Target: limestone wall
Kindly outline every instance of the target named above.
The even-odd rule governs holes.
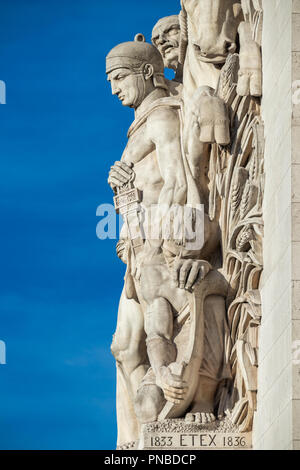
[[[292,106],[293,89],[292,85],[295,80],[300,80],[300,0],[264,0],[263,58],[264,96],[262,106],[266,140],[265,155],[265,172],[266,176],[264,210],[265,229],[264,246],[264,268],[262,293],[263,307],[263,316],[260,334],[258,405],[254,427],[254,448],[259,449],[291,449],[300,447],[300,367],[292,363],[292,343],[300,338],[300,104]]]

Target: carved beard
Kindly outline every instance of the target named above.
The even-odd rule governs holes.
[[[130,107],[134,108],[135,109],[140,106],[140,105],[143,101],[146,93],[145,80],[142,73],[136,75],[136,80],[135,95],[133,99],[133,101]]]

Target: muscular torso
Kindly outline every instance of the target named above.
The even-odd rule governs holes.
[[[135,174],[134,185],[140,191],[140,201],[145,208],[149,208],[152,205],[157,205],[165,182],[162,176],[158,160],[156,145],[148,122],[151,117],[152,113],[150,112],[147,118],[131,133],[126,147],[122,156],[122,161],[128,164],[133,164],[133,169]],[[207,239],[202,253],[205,259],[208,255],[207,251],[214,251],[215,246],[218,242],[219,235],[217,229],[213,227],[213,237],[211,231],[211,222],[207,227],[208,231],[205,238]],[[132,233],[140,224],[135,214],[131,214],[126,218]],[[121,238],[127,238],[127,228],[123,226]],[[178,172],[182,171],[178,162],[180,154],[177,161],[173,161],[172,165],[178,164]],[[170,126],[174,125],[175,114],[170,121]],[[169,159],[169,152],[167,152],[162,156],[166,159]],[[207,243],[208,238],[213,245],[213,249]],[[177,119],[179,120],[178,112],[173,110],[177,115]],[[199,178],[199,172],[196,177]],[[200,184],[204,182],[201,180]]]
[[[148,134],[147,125],[147,120],[134,134],[130,136],[121,160],[128,164],[133,163],[133,167],[135,174],[134,186],[140,191],[141,201],[144,206],[148,207],[152,204],[157,204],[159,196],[163,183],[157,160],[155,146]]]

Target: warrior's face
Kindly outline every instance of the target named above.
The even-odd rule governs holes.
[[[170,68],[176,70],[178,66],[179,55],[180,33],[179,19],[173,16],[171,17],[164,18],[157,23],[154,28],[152,34],[152,42],[154,45],[160,52],[163,58],[165,67]]]
[[[137,73],[127,68],[118,68],[108,74],[108,81],[110,82],[113,95],[117,95],[121,102],[123,106],[131,107],[135,109],[141,104],[145,97],[145,81],[144,77],[142,73]]]

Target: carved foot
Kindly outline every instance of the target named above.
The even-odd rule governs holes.
[[[186,423],[203,424],[209,424],[217,420],[214,414],[213,413],[197,412],[195,413],[188,413],[185,418]]]

